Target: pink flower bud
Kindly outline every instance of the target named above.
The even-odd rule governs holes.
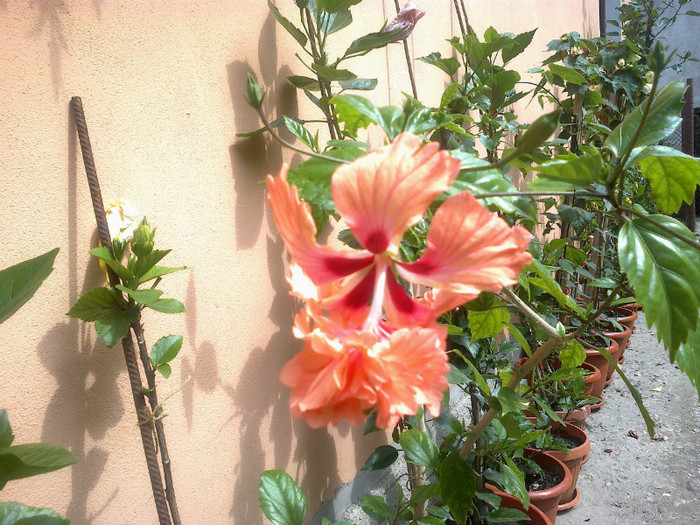
[[[402,30],[396,38],[396,41],[405,40],[412,32],[418,20],[425,15],[425,11],[418,9],[418,8],[413,0],[409,0],[409,2],[401,9],[393,20],[387,24],[383,31],[387,32],[399,29]]]

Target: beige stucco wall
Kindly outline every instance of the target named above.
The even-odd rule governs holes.
[[[55,508],[77,524],[150,524],[156,521],[121,350],[108,350],[95,336],[93,328],[63,315],[82,293],[103,283],[101,273],[86,251],[96,243],[95,227],[83,168],[68,105],[71,96],[82,96],[105,200],[130,199],[158,228],[157,245],[174,249],[164,262],[192,268],[164,279],[166,294],[186,302],[185,316],[147,315],[145,332],[151,343],[169,332],[186,336],[171,378],[159,387],[169,417],[165,419],[182,519],[189,524],[262,524],[257,499],[257,477],[266,468],[286,468],[310,493],[310,511],[353,475],[382,436],[367,437],[345,425],[333,430],[314,430],[289,418],[288,391],[277,382],[278,371],[300,346],[289,334],[295,305],[287,294],[283,270],[284,253],[265,203],[261,178],[290,156],[265,139],[238,141],[236,133],[258,128],[257,116],[243,103],[244,75],[251,70],[271,91],[267,110],[275,115],[274,104],[293,115],[298,105],[284,76],[301,70],[293,59],[294,41],[277,26],[263,2],[238,0],[39,0],[0,0],[0,217],[2,246],[0,268],[60,246],[54,272],[30,303],[0,327],[0,407],[7,408],[18,442],[53,441],[70,449],[80,460],[74,467],[32,479],[10,482],[0,498]],[[472,24],[481,33],[490,23],[501,31],[519,32],[540,27],[522,70],[537,62],[547,41],[570,29],[591,35],[597,26],[597,2],[590,0],[473,1],[468,3]],[[401,102],[401,91],[409,91],[400,45],[361,60],[381,82],[371,97],[379,104]],[[456,21],[449,13],[450,0],[419,1],[428,12],[410,41],[417,57],[442,47]],[[367,0],[354,11],[362,29],[375,30],[394,12],[392,0]],[[444,79],[436,69],[418,62],[419,94],[428,101],[437,100]],[[278,3],[293,18],[292,0]],[[344,44],[359,36],[358,29],[349,29]]]

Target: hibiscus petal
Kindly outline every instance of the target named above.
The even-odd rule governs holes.
[[[388,294],[385,295],[383,304],[387,319],[392,325],[399,326],[408,326],[423,325],[434,322],[436,317],[430,308],[423,303],[411,297],[401,286],[390,271],[387,278],[387,284]]]
[[[445,151],[438,151],[438,143],[429,143],[422,147],[422,140],[418,137],[404,132],[391,144],[353,162],[339,167],[332,176],[332,194],[337,209],[344,218],[359,243],[373,253],[396,250],[404,232],[419,221],[427,208],[438,195],[446,191],[458,173],[460,162]]]
[[[284,164],[277,178],[267,175],[268,192],[267,197],[273,212],[274,221],[288,251],[293,259],[316,284],[323,284],[349,275],[369,265],[373,260],[373,256],[365,251],[336,250],[318,245],[315,240],[316,230],[309,205],[301,201],[296,187],[289,185],[287,181],[288,167]]]
[[[530,240],[530,234],[520,226],[511,227],[501,218],[486,209],[467,191],[449,198],[435,213],[427,238],[427,247],[422,256],[415,263],[397,263],[397,269],[401,276],[410,281],[468,296],[478,295],[482,291],[496,291],[514,283],[522,267],[531,262],[531,255],[526,251]]]

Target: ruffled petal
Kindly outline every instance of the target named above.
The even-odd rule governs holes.
[[[390,145],[337,169],[332,178],[332,194],[337,209],[344,218],[359,243],[373,253],[396,250],[404,232],[419,221],[427,208],[437,196],[447,190],[459,171],[459,161],[444,151],[438,151],[438,143],[429,143],[423,146],[420,138],[404,132]]]
[[[382,382],[372,377],[378,396],[376,426],[380,428],[393,428],[402,416],[415,415],[420,405],[425,405],[432,416],[439,416],[443,392],[449,387],[446,376],[449,370],[445,348],[446,331],[443,326],[434,328],[403,328],[392,333],[388,342],[376,348],[377,358],[372,364],[381,364],[383,375],[389,377],[390,381]]]
[[[316,284],[323,284],[347,276],[368,266],[373,260],[373,255],[365,251],[342,251],[320,246],[315,241],[316,230],[309,205],[299,198],[297,188],[288,184],[287,179],[288,166],[284,165],[275,179],[268,174],[267,180],[268,192],[267,197],[273,212],[274,221],[288,251],[293,259]]]
[[[522,267],[530,263],[533,257],[526,251],[530,240],[530,234],[520,226],[511,227],[501,218],[486,209],[467,191],[449,198],[435,213],[427,238],[427,247],[422,256],[415,263],[396,263],[399,274],[407,280],[467,296],[475,296],[484,291],[494,292],[514,283]]]

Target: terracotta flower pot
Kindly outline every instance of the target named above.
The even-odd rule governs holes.
[[[592,390],[595,383],[600,380],[601,376],[600,370],[595,366],[590,363],[584,362],[580,367],[590,372],[585,378],[585,382],[584,395],[591,395]]]
[[[571,486],[564,494],[558,507],[559,511],[566,510],[573,507],[578,501],[580,497],[576,487],[579,474],[583,462],[587,457],[590,451],[591,445],[588,435],[584,430],[573,425],[561,425],[553,422],[552,429],[554,435],[566,435],[578,441],[580,445],[572,448],[567,452],[556,450],[548,450],[547,453],[560,460],[569,468],[572,478]]]
[[[531,504],[539,508],[550,520],[553,525],[555,523],[558,507],[565,493],[571,488],[572,478],[570,471],[563,462],[547,453],[532,449],[527,448],[523,450],[525,457],[533,460],[544,470],[555,473],[562,477],[562,481],[553,487],[547,489],[528,492]]]
[[[499,490],[495,487],[489,484],[484,486],[501,498],[501,507],[517,509],[525,513],[530,519],[529,525],[553,525],[553,522],[539,508],[534,505],[529,506],[528,510],[524,510],[522,503],[515,497]]]
[[[585,428],[585,422],[588,416],[590,416],[590,404],[583,407],[569,412],[560,410],[554,410],[555,414],[563,421],[567,424],[579,427],[580,428]],[[529,418],[537,418],[537,413],[527,409],[524,412],[525,416]]]
[[[620,306],[613,309],[618,322],[623,326],[627,326],[632,330],[634,330],[634,325],[638,317],[637,311],[626,306]]]
[[[623,325],[624,330],[623,332],[613,331],[605,331],[601,334],[615,341],[618,345],[618,351],[617,356],[613,354],[613,358],[616,358],[616,362],[621,363],[624,359],[623,354],[628,344],[629,338],[632,332],[631,327]],[[615,371],[613,367],[608,362],[608,371],[606,379],[606,386],[612,382],[612,377]]]
[[[601,402],[591,405],[591,409],[595,410],[601,408],[605,401],[602,396],[603,389],[604,389],[608,371],[610,367],[608,362],[599,351],[597,348],[587,347],[589,348],[585,348],[586,356],[585,362],[587,362],[597,367],[601,373],[601,379],[593,385],[591,395],[602,399]],[[611,339],[609,345],[606,349],[610,354],[615,355],[619,348],[616,342]]]

